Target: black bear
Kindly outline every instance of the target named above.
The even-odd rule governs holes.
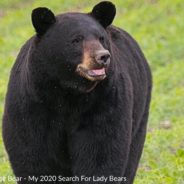
[[[18,184],[37,183],[73,183],[75,178],[77,183],[98,183],[99,181],[109,183],[132,183],[135,175],[144,144],[151,92],[151,72],[144,56],[137,43],[128,33],[121,29],[111,25],[116,13],[115,5],[105,0],[96,5],[90,13],[66,13],[55,16],[49,9],[42,7],[32,10],[32,21],[36,34],[25,43],[20,52],[12,69],[7,94],[3,122],[3,136],[4,142],[14,174],[19,179]]]

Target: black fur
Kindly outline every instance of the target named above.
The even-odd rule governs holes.
[[[105,28],[111,24],[114,18],[116,13],[116,9],[114,5],[115,4],[110,3],[112,2],[106,1],[102,1],[104,2],[101,2],[94,7],[91,14],[93,14],[91,15],[95,17],[94,18],[100,22],[103,26]]]
[[[102,25],[90,14],[74,13],[67,13],[56,16],[56,21],[52,25],[41,37],[37,36],[33,36],[22,48],[12,69],[6,99],[5,110],[3,120],[3,136],[6,149],[15,175],[24,177],[31,176],[49,175],[78,176],[84,175],[89,176],[107,176],[111,175],[128,177],[126,184],[132,184],[134,178],[142,151],[145,138],[151,91],[151,73],[145,58],[137,43],[129,34],[122,30],[113,26],[104,29],[111,21]],[[97,85],[90,93],[84,93],[93,83],[77,75],[75,71],[76,66],[81,62],[83,51],[81,41],[74,42],[79,35],[85,40],[89,39],[96,40],[101,36],[105,37],[102,46],[111,52],[111,62],[107,74],[107,78],[97,84]],[[37,32],[42,33],[42,24],[38,16],[38,24],[36,27]],[[35,183],[31,181],[20,181],[19,184]],[[108,17],[110,12],[104,12],[103,18]],[[106,182],[109,183],[119,183],[117,182]],[[60,183],[58,182],[48,182],[51,183]],[[100,5],[102,9],[104,5]]]
[[[32,11],[32,22],[35,29],[38,35],[41,35],[45,33],[52,24],[56,22],[55,16],[49,9],[44,7],[39,7],[41,8],[37,8]]]

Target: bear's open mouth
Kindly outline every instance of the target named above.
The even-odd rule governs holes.
[[[96,69],[87,69],[81,66],[78,66],[76,71],[78,71],[76,72],[80,74],[79,75],[91,81],[100,81],[106,78],[106,71],[105,67],[100,68]]]

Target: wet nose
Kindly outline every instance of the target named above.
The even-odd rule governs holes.
[[[110,54],[108,50],[100,50],[102,51],[97,51],[96,53],[96,57],[95,58],[97,63],[101,65],[105,66],[109,65],[110,61]]]

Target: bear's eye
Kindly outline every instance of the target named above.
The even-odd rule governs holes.
[[[80,35],[81,36],[78,36],[72,40],[72,43],[76,44],[74,43],[81,43],[79,42],[83,41],[84,37]]]
[[[104,40],[105,40],[103,36],[100,36],[99,39],[100,42],[104,42]]]

